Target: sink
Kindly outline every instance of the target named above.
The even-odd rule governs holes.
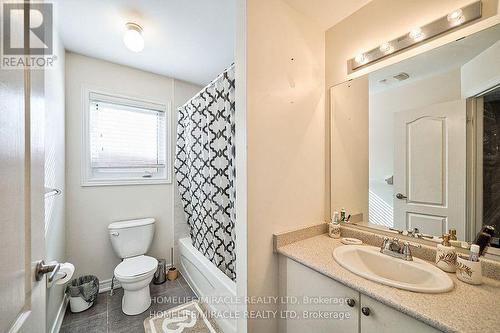
[[[355,274],[376,282],[401,289],[423,293],[442,293],[452,290],[454,286],[453,282],[448,275],[435,266],[417,258],[413,258],[413,261],[407,261],[389,256],[381,253],[379,248],[361,245],[345,245],[336,248],[333,252],[333,257],[341,266]]]

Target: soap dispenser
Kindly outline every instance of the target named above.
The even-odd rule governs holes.
[[[339,221],[339,214],[336,210],[333,215],[333,217],[330,223],[329,224],[329,236],[332,238],[336,238],[336,239],[340,238],[341,231]]]
[[[442,236],[443,242],[437,245],[436,260],[436,265],[444,271],[452,273],[456,271],[456,261],[457,255],[454,247],[450,245],[450,234],[446,234]]]

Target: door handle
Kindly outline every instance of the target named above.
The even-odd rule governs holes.
[[[403,200],[407,199],[407,196],[406,196],[401,193],[397,193],[396,196],[397,199]]]
[[[35,277],[36,281],[40,281],[43,277],[43,275],[50,273],[49,277],[48,278],[48,282],[52,282],[55,276],[58,272],[61,266],[59,263],[55,263],[47,264],[42,260],[37,263],[35,270]]]

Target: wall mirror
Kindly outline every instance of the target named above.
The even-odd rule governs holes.
[[[500,26],[494,26],[477,33],[331,88],[331,212],[345,207],[350,214],[363,213],[363,221],[356,224],[366,227],[401,233],[437,243],[440,236],[452,230],[460,241],[472,242],[483,225],[493,225],[496,230],[489,253],[498,253],[500,229]]]

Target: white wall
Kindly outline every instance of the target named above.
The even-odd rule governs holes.
[[[278,294],[278,259],[272,248],[272,237],[273,233],[308,224],[324,221],[325,211],[325,141],[324,72],[324,30],[313,21],[291,7],[283,0],[247,0],[246,61],[247,204],[247,224],[248,296],[274,296]],[[278,321],[270,319],[261,320],[253,318],[248,321],[248,332],[277,332]],[[277,310],[277,305],[248,304],[248,310]]]
[[[46,229],[45,234],[46,262],[53,261],[64,262],[66,257],[65,248],[65,98],[64,94],[65,86],[65,52],[63,46],[56,32],[53,39],[54,43],[54,53],[57,57],[53,68],[46,68],[45,74],[45,187],[58,189],[62,191],[61,195],[48,197],[45,201],[45,221]],[[64,295],[64,286],[55,285],[47,290],[46,306],[47,322],[47,332],[49,332],[56,317]]]
[[[198,91],[199,87],[162,76],[72,53],[66,53],[66,182],[67,194],[66,198],[67,218],[67,258],[76,265],[76,275],[87,274],[94,274],[101,280],[111,279],[115,267],[120,261],[113,251],[108,236],[107,227],[112,221],[144,217],[154,217],[156,221],[156,231],[152,246],[148,254],[155,257],[166,258],[170,263],[170,249],[174,244],[174,184],[88,187],[80,187],[81,132],[82,110],[82,85],[88,85],[119,94],[144,99],[171,103],[173,114],[176,107],[182,104]],[[175,142],[175,121],[172,121],[172,141]]]
[[[473,96],[478,94],[499,84],[500,84],[500,41],[497,42],[470,61],[462,66],[462,70],[461,74],[462,80],[462,96],[465,98]]]

